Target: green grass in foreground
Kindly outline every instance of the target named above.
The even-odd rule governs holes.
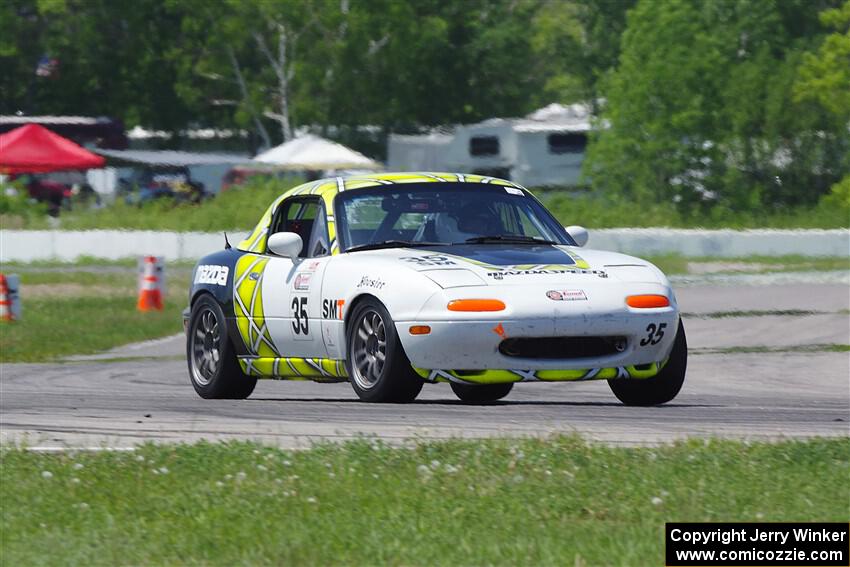
[[[850,441],[844,439],[770,444],[696,440],[659,448],[618,448],[586,444],[573,437],[545,439],[430,442],[406,450],[364,440],[340,445],[321,445],[306,451],[287,452],[250,443],[146,446],[136,453],[116,452],[41,454],[15,449],[2,450],[0,532],[5,565],[57,564],[102,565],[127,564],[233,564],[556,565],[662,565],[665,521],[846,521],[850,496]]]

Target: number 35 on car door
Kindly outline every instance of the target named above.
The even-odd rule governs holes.
[[[292,324],[293,338],[296,340],[311,340],[310,333],[310,327],[308,313],[308,295],[294,295],[291,300],[292,318]]]

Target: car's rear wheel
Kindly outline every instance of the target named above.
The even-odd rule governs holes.
[[[651,406],[663,404],[674,399],[682,387],[685,377],[687,365],[687,344],[684,327],[680,319],[676,338],[670,356],[667,363],[658,374],[653,377],[645,379],[613,379],[608,382],[615,396],[626,405],[633,406]]]
[[[257,378],[243,374],[228,335],[226,321],[220,306],[210,295],[204,295],[197,300],[192,308],[189,322],[187,342],[187,356],[190,379],[195,390],[201,397],[209,399],[243,399],[248,397],[256,387]]]
[[[393,321],[385,307],[374,298],[366,298],[355,306],[348,325],[348,354],[346,365],[352,386],[361,400],[371,402],[396,402],[401,403],[413,401],[423,387],[423,379],[414,372],[398,338]]]
[[[484,384],[480,385],[474,384],[463,384],[452,382],[450,385],[455,394],[461,401],[469,403],[486,403],[495,401],[505,397],[509,394],[513,387],[513,383]]]

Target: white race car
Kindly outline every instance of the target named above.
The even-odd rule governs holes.
[[[615,395],[627,405],[659,405],[675,398],[686,374],[687,344],[675,297],[666,276],[651,263],[625,255],[582,248],[588,233],[580,227],[565,228],[524,188],[508,181],[474,175],[434,173],[394,173],[319,180],[296,187],[274,200],[248,238],[202,259],[195,268],[185,318],[189,374],[196,392],[204,398],[245,398],[253,391],[257,378],[308,379],[323,382],[349,381],[362,401],[410,402],[427,382],[448,382],[461,401],[488,402],[507,396],[515,382],[608,380]]]

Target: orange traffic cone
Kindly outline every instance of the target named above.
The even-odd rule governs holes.
[[[163,302],[161,284],[161,279],[159,274],[162,270],[162,266],[156,257],[152,256],[147,256],[141,261],[143,262],[139,284],[139,295],[137,307],[139,311],[159,311],[163,310]]]
[[[4,274],[0,274],[0,321],[12,321],[14,320],[12,312],[8,286],[6,277]]]

